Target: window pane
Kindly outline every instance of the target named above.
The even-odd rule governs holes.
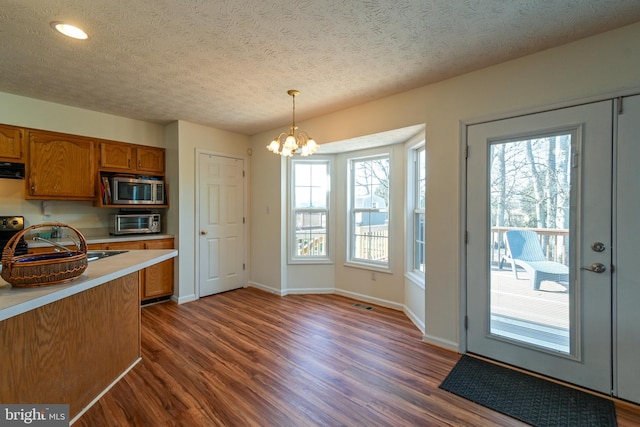
[[[414,248],[414,269],[421,272],[425,272],[425,243],[424,239],[425,235],[425,213],[416,213],[414,216],[414,225],[415,234],[414,239],[415,243]]]
[[[294,167],[295,181],[295,186],[309,186],[311,183],[311,165],[303,163],[295,163]]]
[[[290,248],[290,260],[302,261],[306,259],[323,260],[328,260],[328,237],[327,224],[329,212],[329,195],[330,191],[329,160],[313,159],[314,160],[293,159],[291,179],[293,180],[291,190],[291,229],[289,234]]]
[[[572,182],[578,169],[572,167],[572,133],[561,134],[530,139],[495,143],[490,146],[490,164],[491,224],[487,224],[492,240],[492,250],[490,285],[490,333],[494,335],[561,353],[570,354],[572,347],[573,317],[571,313],[571,302],[575,297],[575,288],[569,285],[569,249],[570,225],[572,221],[571,198],[575,187]]]
[[[294,166],[294,208],[327,208],[328,192],[328,163],[323,163],[313,164],[296,162]]]
[[[351,160],[351,179],[350,183],[351,193],[350,249],[349,260],[369,263],[378,266],[387,267],[389,260],[389,249],[388,227],[389,213],[388,209],[389,193],[389,156],[383,156]]]
[[[417,177],[417,184],[416,188],[417,190],[416,199],[417,203],[416,204],[418,209],[425,209],[426,189],[426,176],[425,153],[425,148],[423,147],[417,151],[417,169],[416,173]]]
[[[416,171],[414,171],[415,183],[414,203],[413,238],[414,245],[413,250],[413,271],[425,272],[425,224],[426,190],[426,175],[425,152],[425,146],[416,149],[414,153]]]
[[[388,227],[386,223],[373,225],[372,223],[376,221],[373,213],[365,212],[361,212],[359,215],[361,219],[361,225],[355,225],[353,240],[353,258],[359,260],[363,260],[386,264],[388,261]]]
[[[389,193],[388,189],[389,179],[389,159],[386,157],[379,158],[353,161],[353,186],[355,198],[355,208],[367,208],[382,209],[388,207],[388,199]]]
[[[295,256],[327,256],[327,250],[326,245],[327,239],[327,231],[326,227],[327,217],[327,212],[318,212],[298,211],[295,216],[296,220],[295,247]]]

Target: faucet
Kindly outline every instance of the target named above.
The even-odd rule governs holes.
[[[60,249],[55,250],[59,252],[62,249],[69,252],[72,252],[72,250],[63,245],[41,237],[39,236],[34,236],[31,240],[38,241],[43,241],[52,245],[55,246]]]

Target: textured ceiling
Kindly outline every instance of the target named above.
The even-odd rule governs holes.
[[[285,92],[294,87],[302,92],[296,99],[298,121],[356,105],[639,21],[640,0],[81,0],[0,0],[0,91],[153,122],[184,120],[249,135],[291,123],[291,99]],[[66,21],[83,27],[91,36],[84,42],[68,39],[52,31],[50,21]]]

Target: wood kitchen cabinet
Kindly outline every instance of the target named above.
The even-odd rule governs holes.
[[[29,131],[28,136],[27,187],[25,199],[80,200],[94,200],[96,196],[96,166],[95,145],[94,141],[87,138],[49,132],[37,131]]]
[[[143,302],[151,299],[173,295],[174,271],[174,259],[169,259],[140,271],[140,300]],[[166,238],[164,239],[153,239],[141,241],[123,241],[106,243],[100,244],[99,249],[96,245],[88,244],[89,250],[133,250],[156,249],[174,249],[174,238]]]
[[[173,291],[174,265],[174,259],[170,259],[149,267],[144,270],[144,277],[141,288],[141,301],[155,298],[172,295]],[[145,242],[145,249],[174,249],[174,239],[162,239],[160,240],[150,240]]]
[[[140,301],[142,302],[156,298],[164,297],[173,295],[174,271],[174,260],[173,258],[139,271],[140,293]],[[157,249],[174,249],[174,238],[163,238],[161,239],[156,239],[129,241],[121,241],[105,243],[88,243],[87,246],[88,251],[110,250],[134,250]],[[54,252],[56,250],[53,246],[29,247],[29,253],[34,254]],[[74,245],[66,245],[70,250],[78,250]]]
[[[131,144],[104,141],[100,143],[100,169],[108,171],[118,171],[132,173],[146,173],[156,175],[160,175],[164,174],[165,165],[164,160],[164,149],[160,148],[143,146]]]
[[[0,161],[13,162],[22,162],[24,153],[24,137],[25,133],[24,129],[6,125],[0,125]]]

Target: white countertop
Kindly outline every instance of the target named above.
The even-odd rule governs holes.
[[[34,288],[14,288],[0,277],[0,321],[7,319],[78,293],[166,260],[178,256],[178,251],[174,249],[163,249],[161,250],[133,250],[120,254],[89,262],[86,270],[80,277],[68,283]]]
[[[107,234],[90,236],[84,235],[87,244],[109,243],[127,241],[155,240],[175,237],[173,235],[167,234],[149,233],[151,234],[140,234],[120,235],[116,236]],[[26,235],[25,240],[30,248],[43,247],[52,247],[52,245],[43,241],[34,241],[31,239],[32,235]],[[66,237],[58,238],[47,239],[66,246],[75,244],[74,241]],[[71,232],[72,236],[77,240],[76,236]]]

